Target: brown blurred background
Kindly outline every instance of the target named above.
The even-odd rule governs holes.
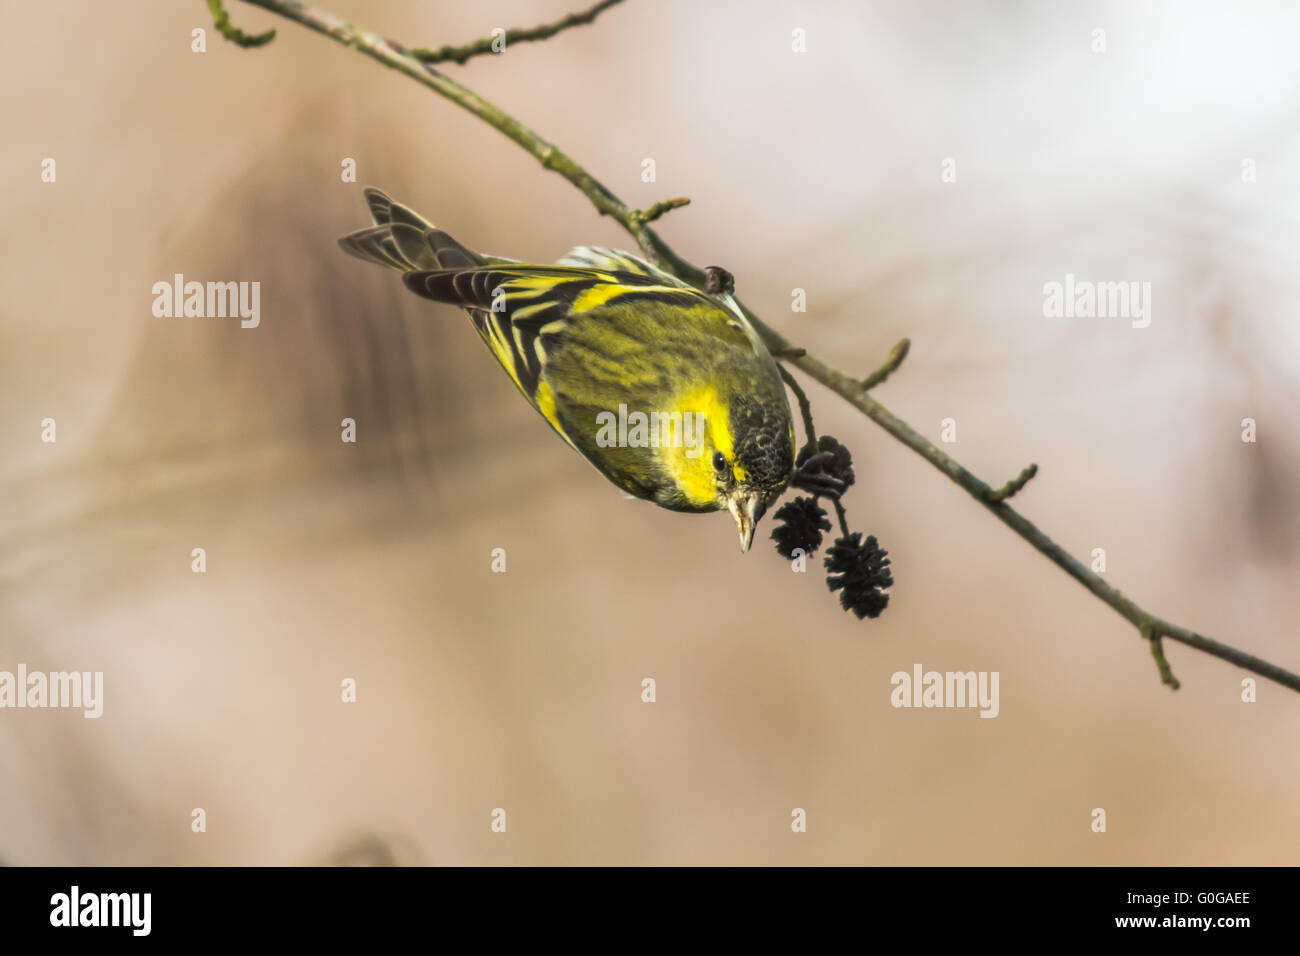
[[[1296,864],[1300,696],[1261,679],[1257,704],[1240,702],[1242,671],[1172,643],[1167,651],[1184,689],[1170,693],[1134,630],[917,457],[816,385],[811,390],[819,425],[854,448],[859,482],[846,500],[852,522],[890,549],[897,581],[889,609],[874,623],[843,614],[816,572],[797,576],[766,544],[742,558],[728,516],[684,517],[626,500],[556,438],[520,399],[459,313],[409,296],[394,276],[344,257],[334,239],[366,223],[361,184],[379,185],[478,249],[549,262],[577,243],[630,244],[570,186],[487,126],[413,82],[297,25],[232,1],[237,25],[280,32],[270,47],[243,51],[219,38],[201,1],[137,3],[111,18],[66,0],[23,7],[5,49],[0,410],[0,666],[105,671],[104,713],[0,710],[0,858],[10,863],[236,864],[381,860],[433,864]],[[1039,462],[1016,506],[1080,558],[1104,546],[1110,579],[1157,614],[1300,669],[1297,249],[1300,10],[1284,4],[714,3],[630,1],[585,28],[446,70],[558,144],[634,205],[690,195],[661,230],[685,257],[731,268],[743,299],[787,335],[849,373],[865,374],[905,335],[913,354],[877,396],[934,440],[944,417],[958,420],[957,458],[995,485]],[[321,0],[329,11],[413,46],[437,46],[562,17],[585,0],[419,4]],[[1002,714],[891,708],[889,675],[919,662],[927,669],[1000,671]],[[1042,285],[1065,276],[1153,282],[1153,323],[1042,317]],[[152,316],[152,283],[186,279],[261,281],[261,322]],[[339,442],[342,417],[358,420],[358,444]],[[1241,418],[1258,420],[1258,444],[1240,442]],[[793,807],[808,810],[808,833],[789,832]],[[339,703],[343,678],[358,680],[358,703]],[[1107,809],[1108,833],[1090,832],[1091,808]],[[490,832],[492,808],[508,810],[508,833]],[[344,157],[357,160],[359,184],[339,181]],[[192,548],[207,549],[207,574],[190,572]],[[192,28],[207,28],[207,53],[190,52]],[[57,444],[39,441],[43,418],[57,419]],[[57,183],[40,182],[42,158],[57,159]],[[642,678],[658,681],[658,702],[641,703]],[[190,832],[192,808],[207,810],[207,833]],[[489,572],[496,547],[507,549],[508,573]],[[808,312],[790,312],[793,288],[807,290]],[[793,28],[807,30],[807,53],[791,52]],[[1244,158],[1256,160],[1259,183],[1241,182]]]

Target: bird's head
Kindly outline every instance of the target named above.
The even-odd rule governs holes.
[[[786,488],[793,470],[794,432],[788,404],[782,391],[777,402],[770,395],[761,398],[751,395],[741,396],[729,402],[725,421],[711,420],[710,435],[713,445],[709,460],[713,473],[717,507],[730,511],[736,523],[743,553],[751,546],[758,521]]]

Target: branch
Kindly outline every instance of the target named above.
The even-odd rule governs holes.
[[[778,363],[778,370],[787,387],[795,394],[800,410],[804,426],[806,443],[816,444],[817,436],[811,410],[811,406],[806,394],[786,368]]]
[[[780,356],[835,393],[947,476],[1032,546],[1133,625],[1152,648],[1165,683],[1176,686],[1159,644],[1161,638],[1168,638],[1300,691],[1300,675],[1153,615],[1098,576],[1008,504],[992,488],[869,395],[861,382],[836,370],[792,343],[739,303],[737,303],[774,355]],[[634,238],[644,253],[684,280],[701,287],[706,279],[704,271],[676,254],[643,218],[565,153],[480,96],[414,57],[401,45],[295,0],[245,0],[317,31],[418,81],[492,126],[580,190],[600,214],[612,217]],[[898,365],[907,349],[899,345],[883,367],[886,375]],[[865,381],[874,385],[884,380],[878,371]]]
[[[213,17],[215,29],[219,31],[223,37],[241,47],[250,48],[262,46],[272,41],[277,33],[274,29],[256,35],[250,35],[233,25],[227,12],[224,8],[222,0],[207,0],[208,7]]]
[[[1176,690],[1180,688],[1180,683],[1174,675],[1170,665],[1164,653],[1161,638],[1155,632],[1154,628],[1149,625],[1144,625],[1139,628],[1139,633],[1150,642],[1151,653],[1156,663],[1162,683]]]
[[[883,383],[901,364],[909,352],[910,346],[910,339],[904,338],[894,346],[885,362],[862,382],[860,388],[865,392]]]
[[[503,50],[516,43],[542,41],[572,27],[592,23],[599,14],[623,0],[604,0],[583,13],[572,14],[554,23],[542,25],[528,29],[513,29],[505,31],[502,37],[504,41]],[[425,63],[452,61],[462,65],[472,58],[487,53],[498,52],[494,47],[498,37],[489,37],[460,46],[446,45],[436,50],[414,49],[409,51],[411,56]]]
[[[690,203],[690,199],[685,197],[675,197],[657,203],[644,211],[633,211],[632,217],[640,223],[648,223],[656,220],[671,210],[685,206]]]
[[[992,492],[991,496],[994,501],[1005,501],[1020,491],[1037,473],[1037,464],[1029,464],[1016,478],[1009,481],[999,489]]]

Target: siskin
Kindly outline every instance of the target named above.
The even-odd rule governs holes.
[[[598,247],[577,247],[556,265],[531,265],[475,253],[377,189],[364,191],[374,224],[338,240],[347,253],[401,272],[406,286],[421,297],[465,308],[482,340],[530,403],[569,445],[623,491],[677,512],[729,511],[737,524],[742,552],[750,548],[759,519],[790,483],[794,466],[794,421],[776,362],[732,298],[726,273],[716,296],[697,290],[638,257]],[[612,441],[601,425],[626,409],[672,423],[671,437],[681,437],[677,422],[700,422],[692,441]]]

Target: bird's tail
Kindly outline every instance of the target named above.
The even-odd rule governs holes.
[[[405,273],[418,270],[441,270],[475,268],[494,261],[470,250],[407,207],[393,201],[383,192],[374,188],[365,188],[364,193],[373,221],[373,225],[338,239],[341,248],[357,258]]]

